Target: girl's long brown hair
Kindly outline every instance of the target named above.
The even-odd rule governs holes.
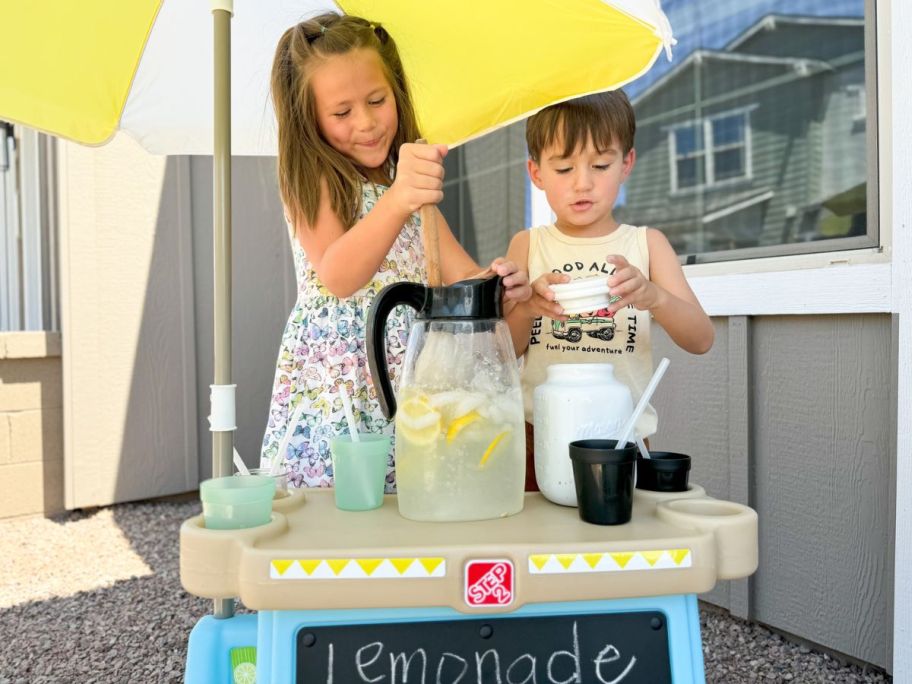
[[[420,137],[403,67],[394,41],[382,27],[358,17],[328,13],[300,23],[287,30],[279,41],[273,63],[271,77],[271,90],[278,126],[278,178],[281,197],[293,222],[303,221],[312,228],[316,222],[321,195],[321,179],[325,180],[332,209],[347,229],[354,225],[360,212],[360,188],[368,172],[348,157],[335,150],[323,137],[317,122],[315,102],[309,76],[322,60],[334,55],[342,55],[359,48],[372,49],[379,55],[386,76],[392,89],[398,112],[398,129],[383,171],[391,179],[398,159],[399,147]]]

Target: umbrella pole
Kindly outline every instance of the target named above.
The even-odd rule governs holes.
[[[231,230],[231,158],[230,23],[233,10],[233,0],[212,0],[214,39],[214,118],[213,178],[214,324],[214,385],[231,385],[231,277],[232,273]],[[226,429],[212,432],[212,464],[214,477],[232,475],[233,435],[234,423],[232,419]],[[216,618],[230,618],[234,613],[234,599],[214,599],[214,614]]]

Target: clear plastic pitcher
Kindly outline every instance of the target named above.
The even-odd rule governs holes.
[[[377,294],[368,320],[368,355],[372,376],[386,416],[395,416],[396,441],[395,452],[399,513],[407,518],[424,521],[462,521],[498,518],[522,511],[525,475],[524,417],[517,365],[508,327],[502,317],[500,278],[464,281],[447,287],[429,288],[411,283],[395,283]],[[419,314],[410,332],[397,401],[388,377],[385,344],[385,322],[393,307],[404,304],[415,308]]]

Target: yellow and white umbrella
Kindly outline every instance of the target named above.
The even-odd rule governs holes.
[[[0,0],[0,118],[90,145],[104,144],[121,128],[152,152],[166,154],[213,154],[213,54],[212,7],[232,10],[231,0],[49,0],[40,3]],[[621,86],[646,71],[661,52],[673,43],[668,23],[655,0],[340,0],[341,10],[382,23],[397,41],[411,83],[421,130],[431,142],[457,144],[524,117],[554,102]],[[234,0],[231,45],[231,152],[242,155],[275,155],[275,123],[268,92],[272,55],[280,34],[292,24],[323,11],[341,11],[330,0]]]

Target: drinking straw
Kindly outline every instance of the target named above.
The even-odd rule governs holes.
[[[345,416],[352,442],[359,442],[360,440],[355,421],[350,397],[348,393],[346,385],[343,381],[339,386],[339,391]]]
[[[233,461],[238,471],[243,475],[250,475],[250,473],[242,459],[239,454],[236,448],[233,451]]]
[[[628,421],[624,426],[617,441],[617,448],[623,448],[628,441],[632,434],[636,423],[645,409],[665,371],[670,363],[669,359],[663,358],[660,362],[641,397]]]
[[[641,453],[645,459],[650,459],[651,457],[646,446],[644,441],[642,437],[636,436],[636,442],[638,446]]]
[[[276,476],[280,474],[280,468],[284,462],[284,456],[291,438],[307,404],[302,400],[298,405],[291,417],[288,423],[285,434],[282,439],[276,454],[271,461],[269,475]]]

